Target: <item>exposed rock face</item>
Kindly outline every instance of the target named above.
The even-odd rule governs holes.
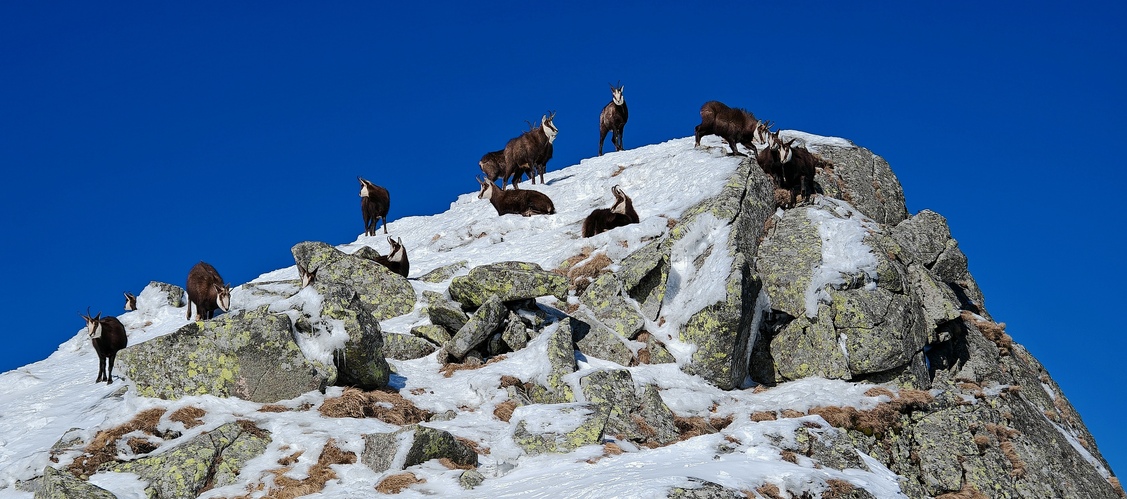
[[[44,471],[44,475],[40,484],[40,489],[34,493],[34,499],[70,499],[77,498],[100,499],[113,499],[117,496],[112,493],[81,479],[66,471],[53,468],[49,466]]]
[[[447,459],[459,465],[470,466],[478,466],[478,454],[467,445],[457,439],[448,432],[420,425],[412,425],[395,432],[364,435],[365,449],[361,456],[361,462],[377,473],[386,471],[394,467],[400,469],[420,464],[432,459]]]
[[[143,396],[176,399],[186,396],[208,394],[223,397],[233,396],[257,402],[272,402],[292,398],[311,390],[323,390],[329,381],[326,366],[306,359],[294,341],[288,315],[251,311],[238,315],[225,314],[212,320],[191,323],[173,333],[122,350],[117,357],[128,377],[136,383],[138,391]]]
[[[567,282],[566,277],[543,270],[539,265],[523,262],[504,262],[476,267],[466,275],[453,278],[449,287],[450,296],[467,308],[476,308],[482,305],[490,296],[495,295],[503,302],[508,302],[552,295],[562,300],[566,300]]]
[[[368,306],[377,321],[383,320],[409,313],[415,305],[416,296],[407,279],[366,258],[347,254],[325,243],[319,242],[302,242],[290,249],[296,262],[317,275],[312,284],[319,293],[328,297],[337,297],[342,301],[350,301],[351,295],[356,294],[360,302]]]

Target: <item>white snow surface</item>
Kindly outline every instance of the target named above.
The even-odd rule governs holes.
[[[732,417],[733,423],[717,434],[701,436],[652,450],[617,441],[626,453],[606,456],[602,445],[585,446],[568,454],[528,456],[513,442],[512,431],[518,419],[542,428],[574,426],[577,421],[560,418],[560,407],[521,407],[508,424],[493,416],[493,410],[509,396],[499,387],[501,375],[544,381],[549,374],[545,333],[526,347],[484,367],[444,376],[434,355],[409,361],[389,360],[394,370],[390,385],[421,408],[434,412],[455,411],[453,419],[424,423],[473,441],[489,453],[478,455],[485,482],[470,491],[457,485],[461,470],[449,470],[434,460],[408,469],[424,481],[401,492],[400,497],[661,497],[672,486],[693,486],[689,479],[701,479],[748,492],[768,482],[790,492],[807,491],[818,497],[829,479],[845,480],[881,498],[902,498],[895,475],[873,458],[861,456],[869,469],[819,469],[805,456],[796,464],[782,459],[779,445],[805,424],[821,424],[820,435],[836,432],[816,416],[753,423],[749,415],[758,411],[807,410],[820,405],[871,408],[888,398],[865,396],[871,385],[814,378],[788,383],[757,393],[752,389],[723,391],[671,364],[629,367],[637,389],[653,384],[677,416]],[[690,137],[610,154],[548,173],[545,186],[522,182],[522,188],[542,191],[552,197],[558,213],[550,216],[498,216],[490,204],[469,193],[459,196],[443,214],[392,220],[387,229],[407,247],[413,277],[450,264],[466,262],[461,274],[478,265],[509,260],[534,262],[549,270],[588,246],[617,261],[668,231],[668,219],[678,219],[689,206],[719,193],[740,159],[726,156],[718,138],[706,137],[698,149]],[[78,320],[75,335],[46,359],[0,375],[0,497],[32,498],[15,485],[38,476],[46,466],[63,466],[75,458],[74,453],[62,453],[52,462],[50,448],[62,438],[89,441],[100,430],[120,425],[142,410],[155,407],[168,409],[159,426],[184,433],[153,451],[159,453],[228,422],[247,418],[272,434],[267,451],[242,467],[238,484],[209,490],[201,498],[247,494],[249,484],[271,486],[279,459],[304,452],[286,475],[300,479],[315,462],[330,437],[345,451],[362,452],[363,434],[395,431],[396,427],[376,419],[324,418],[316,411],[323,401],[343,393],[337,386],[280,403],[300,411],[259,413],[262,404],[202,395],[171,401],[140,397],[118,364],[113,385],[95,384],[97,357]],[[673,249],[669,296],[663,306],[664,336],[679,359],[687,358],[694,346],[674,344],[676,327],[702,308],[722,299],[732,256],[726,253],[729,229],[724,221],[700,217]],[[317,318],[321,297],[310,288],[298,289],[296,266],[272,271],[232,290],[232,312],[266,306],[276,312],[310,314],[319,326],[313,335],[295,333],[295,339],[308,357],[325,360],[345,341],[338,325]],[[860,238],[869,223],[845,203],[833,202],[833,215],[811,209],[808,213],[826,243],[819,282],[832,285],[836,275],[875,272]],[[139,310],[120,315],[132,346],[188,325],[183,308],[166,306],[161,292],[150,286],[138,296]],[[586,239],[579,237],[583,219],[594,209],[611,205],[613,185],[619,185],[632,199],[643,221]],[[312,498],[370,497],[380,480],[399,471],[377,473],[359,463],[333,467],[339,477]],[[123,498],[144,498],[145,483],[135,475],[102,472],[89,480]],[[420,304],[411,313],[381,323],[386,334],[406,334],[413,325],[428,323]],[[205,409],[204,424],[188,430],[167,415],[186,405]],[[619,365],[587,355],[567,382],[600,369],[621,369]],[[382,234],[337,246],[349,254],[367,244],[386,254],[388,245]],[[416,292],[445,290],[446,285],[411,280]],[[845,140],[802,134],[807,143],[850,144]],[[545,310],[557,305],[555,298],[538,299]],[[699,263],[700,250],[711,245],[714,249]]]

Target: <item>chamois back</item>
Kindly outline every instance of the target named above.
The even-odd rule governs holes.
[[[611,188],[616,200],[610,209],[603,208],[594,210],[584,221],[582,228],[582,237],[590,237],[614,228],[630,224],[638,223],[640,219],[633,206],[632,200],[617,185]]]
[[[523,216],[529,216],[537,214],[555,214],[554,205],[550,198],[541,192],[529,190],[501,190],[492,182],[479,178],[478,180],[480,187],[478,198],[489,200],[499,215],[512,214],[519,214]]]
[[[195,320],[210,319],[217,308],[225,312],[230,309],[230,286],[225,284],[222,278],[213,266],[205,262],[201,261],[190,269],[187,280],[187,286],[188,302],[186,306],[186,318],[192,320],[192,305],[196,306],[196,315]]]
[[[401,238],[396,241],[389,237],[387,239],[391,249],[387,256],[380,255],[376,256],[373,260],[391,271],[404,277],[408,277],[410,265],[405,248],[402,243]],[[491,181],[489,185],[493,185]]]
[[[504,157],[505,171],[513,175],[512,182],[514,189],[518,189],[520,176],[526,172],[531,172],[531,176],[539,172],[541,184],[544,180],[543,177],[546,170],[546,162],[552,158],[552,144],[559,132],[553,121],[556,113],[552,112],[547,115],[542,116],[541,125],[520,135],[508,141],[504,149]],[[534,175],[531,182],[536,183]]]
[[[706,135],[717,135],[723,138],[729,145],[732,150],[731,155],[745,155],[737,150],[737,143],[742,144],[749,149],[754,149],[753,143],[759,122],[751,112],[737,108],[732,108],[718,101],[709,101],[702,105],[700,112],[701,122],[695,129],[695,145],[699,147],[701,138]]]

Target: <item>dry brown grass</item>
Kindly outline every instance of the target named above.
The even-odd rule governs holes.
[[[756,491],[758,493],[762,496],[768,499],[785,499],[781,492],[777,486],[773,484],[764,484],[757,488]]]
[[[168,416],[171,421],[181,422],[186,428],[190,429],[203,424],[202,417],[207,414],[204,409],[193,406],[187,406],[173,412],[173,413]]]
[[[425,483],[425,479],[421,479],[412,473],[407,472],[389,476],[380,481],[375,490],[384,494],[397,494],[401,492],[405,489],[413,485],[421,483]]]
[[[674,422],[678,429],[680,434],[678,441],[686,440],[697,436],[716,433],[722,430],[732,423],[732,417],[706,419],[702,417],[686,417],[674,416]]]
[[[275,476],[273,485],[267,492],[266,497],[273,499],[291,499],[319,492],[324,489],[326,482],[338,478],[330,466],[341,464],[353,464],[358,459],[354,453],[341,450],[333,439],[329,439],[322,449],[318,462],[309,469],[306,478],[298,480],[284,475],[292,469],[292,464],[297,462],[302,453],[298,452],[279,461],[284,467],[267,471]],[[265,489],[261,483],[247,488],[253,492]],[[242,495],[233,499],[249,499],[251,494]]]
[[[825,482],[829,488],[822,493],[822,499],[838,499],[846,496],[855,490],[855,488],[850,482],[843,480],[830,478]]]
[[[146,454],[157,449],[157,444],[155,444],[149,440],[137,437],[132,437],[127,442],[127,444],[133,453],[137,455]]]
[[[506,359],[506,355],[498,355],[491,358],[488,362],[481,363],[471,357],[466,359],[466,362],[460,363],[446,363],[440,370],[446,378],[451,377],[455,372],[467,370],[475,370],[494,363]]]
[[[1122,498],[1127,498],[1127,494],[1124,490],[1118,478],[1113,476],[1109,478],[1109,482],[1114,488],[1118,496]]]
[[[777,420],[777,414],[773,411],[757,411],[750,414],[750,420],[754,422],[771,421]]]
[[[806,414],[800,411],[792,409],[784,409],[779,413],[782,418],[788,419],[792,419],[804,417]]]
[[[935,499],[989,499],[989,497],[981,492],[971,484],[964,481],[964,482],[960,491],[947,493],[935,497]]]
[[[796,453],[792,451],[788,450],[782,450],[780,456],[782,460],[789,462],[793,464],[798,464],[798,458]]]
[[[590,284],[600,275],[607,272],[606,268],[613,263],[603,252],[592,254],[593,248],[584,247],[580,254],[570,257],[561,264],[560,270],[568,279],[570,289],[574,290],[576,295],[583,293]]]
[[[996,344],[999,350],[999,354],[1003,356],[1009,355],[1013,347],[1013,338],[1005,332],[1006,323],[997,323],[981,319],[977,317],[971,311],[963,311],[960,316],[966,321],[972,323],[975,327],[979,329],[986,338]]]
[[[518,405],[517,401],[507,400],[497,405],[493,412],[494,416],[498,419],[505,422],[509,422],[513,412]]]
[[[149,435],[156,435],[158,422],[167,410],[160,408],[151,408],[138,413],[132,420],[119,426],[98,432],[92,441],[84,449],[86,454],[78,457],[67,467],[72,474],[81,477],[91,476],[102,464],[115,460],[116,454],[117,441],[124,435],[136,431],[140,431]]]
[[[822,406],[811,409],[809,413],[821,416],[826,422],[832,426],[849,430],[856,430],[870,436],[883,436],[900,429],[902,416],[917,410],[925,408],[935,400],[927,391],[905,389],[898,392],[890,402],[879,404],[873,409],[861,411],[851,407]],[[878,391],[873,393],[884,394]]]
[[[388,423],[402,426],[427,421],[433,415],[428,411],[420,409],[396,392],[379,390],[366,392],[352,387],[345,389],[340,397],[326,399],[318,410],[322,415],[328,417],[375,418]]]
[[[288,412],[291,409],[283,405],[275,404],[267,404],[262,406],[259,410],[259,412],[272,413]]]
[[[896,395],[892,391],[887,388],[879,386],[875,386],[866,391],[863,395],[870,397],[874,397],[887,396],[890,400],[896,398]]]

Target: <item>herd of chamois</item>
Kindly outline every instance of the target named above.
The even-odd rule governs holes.
[[[793,146],[794,139],[783,143],[770,122],[759,121],[751,112],[709,100],[700,109],[701,123],[695,127],[695,146],[699,148],[701,137],[716,134],[726,141],[731,150],[730,155],[743,155],[736,146],[741,145],[750,152],[776,185],[776,202],[783,206],[793,206],[797,199],[809,200],[814,191],[815,168],[829,166],[824,160],[802,147]],[[535,185],[537,175],[543,185],[547,163],[553,155],[553,143],[559,131],[553,123],[555,112],[543,115],[539,127],[529,123],[529,130],[509,140],[503,149],[486,153],[478,163],[484,177],[478,177],[480,188],[478,199],[488,200],[500,215],[517,214],[524,216],[555,214],[555,208],[550,198],[542,192],[519,189],[519,182],[525,174]],[[216,308],[226,312],[230,306],[230,288],[213,266],[201,261],[191,268],[187,280],[187,318],[192,319],[192,305],[196,307],[195,320],[210,320]],[[127,346],[126,328],[114,317],[89,316],[89,310],[84,317],[88,334],[99,357],[99,372],[96,382],[112,383],[112,369],[117,352]],[[590,237],[617,227],[641,221],[629,196],[616,185],[610,190],[615,199],[611,207],[593,210],[582,224],[582,237]],[[628,119],[628,110],[621,85],[611,85],[612,99],[600,112],[598,155],[603,155],[603,145],[609,132],[616,152],[624,150],[623,131]],[[390,196],[388,190],[358,176],[365,236],[374,236],[381,220],[386,235]],[[377,255],[372,259],[397,274],[407,278],[410,264],[402,241],[388,237],[391,251],[387,256]],[[308,286],[315,277],[315,272],[298,265],[302,288]],[[136,310],[136,296],[126,292],[126,310]],[[504,189],[510,183],[513,189]]]

